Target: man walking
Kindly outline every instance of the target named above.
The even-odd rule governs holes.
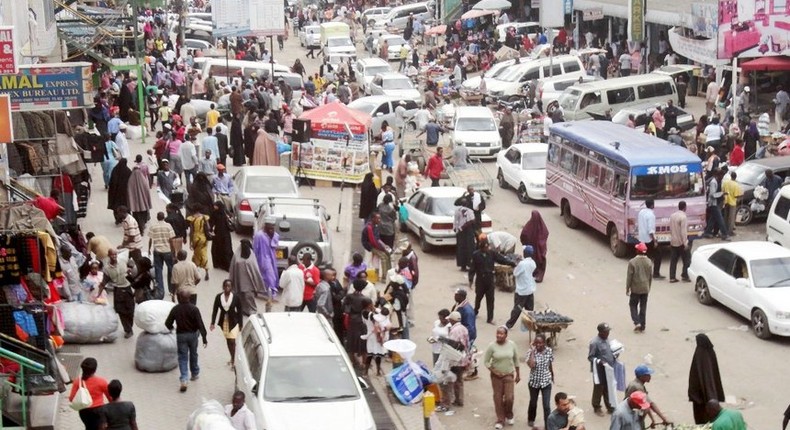
[[[474,310],[476,316],[478,314],[483,298],[486,298],[487,323],[494,324],[493,316],[494,312],[494,299],[495,295],[494,276],[495,263],[507,265],[514,267],[514,263],[495,252],[491,250],[487,240],[481,240],[478,246],[478,250],[473,253],[468,274],[468,278],[470,289],[474,281],[476,296]]]
[[[570,421],[570,413],[574,406],[571,400],[565,392],[559,392],[554,395],[555,409],[551,412],[546,420],[546,430],[564,430],[569,428],[572,424]],[[577,430],[585,430],[584,424],[574,424]]]
[[[647,255],[653,262],[653,278],[658,279],[665,279],[660,275],[661,255],[655,234],[656,228],[656,219],[654,211],[654,200],[650,199],[645,201],[645,208],[641,209],[638,214],[638,237],[639,241],[647,246]]]
[[[463,350],[464,356],[461,361],[448,369],[455,375],[455,381],[441,385],[442,393],[442,403],[437,407],[437,411],[442,412],[446,412],[450,410],[451,404],[458,407],[463,407],[464,403],[464,380],[463,373],[468,363],[468,355],[472,343],[470,337],[467,327],[461,322],[463,317],[459,311],[452,311],[447,318],[450,324],[449,334],[448,338],[452,341],[453,346]]]
[[[279,245],[279,235],[275,230],[275,225],[276,219],[273,217],[265,217],[263,229],[255,232],[253,239],[253,249],[264,282],[266,286],[270,291],[270,295],[273,300],[277,296],[278,286],[278,274],[276,254],[276,250]]]
[[[380,279],[384,277],[388,273],[391,268],[390,254],[392,253],[392,249],[381,240],[380,232],[381,216],[378,212],[373,212],[370,217],[363,230],[362,237],[362,246],[380,260],[381,264],[380,271]]]
[[[473,346],[476,339],[476,317],[475,312],[471,305],[467,299],[467,291],[462,288],[456,290],[454,297],[454,304],[451,310],[460,314],[460,322],[467,330],[469,339],[467,351],[470,351]],[[467,380],[472,380],[478,378],[477,368],[475,367],[471,374],[466,377]]]
[[[285,307],[284,312],[301,312],[304,300],[305,280],[305,274],[299,266],[298,261],[295,255],[291,255],[288,259],[289,267],[281,273],[279,282],[279,286],[282,291],[282,301]]]
[[[165,217],[164,212],[158,212],[156,221],[150,224],[148,228],[149,244],[149,253],[153,253],[153,259],[155,274],[157,293],[157,298],[161,300],[164,296],[163,265],[167,265],[168,275],[168,291],[173,291],[172,282],[173,263],[172,241],[175,237],[175,233],[171,225],[164,221]]]
[[[127,278],[128,267],[120,265],[118,261],[118,253],[116,249],[108,249],[107,260],[105,260],[103,269],[104,275],[103,280],[99,287],[97,296],[101,296],[103,292],[109,284],[112,288],[114,300],[113,306],[120,319],[124,332],[124,337],[128,339],[133,335],[133,325],[135,301],[134,300],[134,293]]]
[[[534,251],[532,245],[525,245],[523,249],[523,257],[518,263],[513,271],[515,279],[514,306],[510,318],[506,323],[507,329],[512,329],[520,316],[523,309],[534,310],[534,293],[536,289],[536,283],[533,274],[537,267],[535,262],[532,257]]]
[[[198,360],[198,333],[202,338],[203,346],[207,348],[207,333],[199,310],[194,304],[190,303],[190,296],[188,291],[182,289],[178,294],[178,304],[172,308],[165,322],[166,328],[172,332],[174,322],[176,327],[178,361],[180,374],[180,392],[187,392],[187,377],[191,371],[191,381],[198,380],[200,371]]]
[[[175,294],[179,294],[184,291],[187,295],[189,303],[196,304],[197,296],[196,286],[201,280],[201,276],[196,264],[190,260],[187,260],[187,250],[178,250],[177,257],[178,262],[173,265],[171,278],[173,290],[170,291],[171,297]]]
[[[434,155],[429,158],[424,174],[427,177],[431,180],[431,187],[439,186],[439,181],[444,170],[443,161],[443,147],[437,147]]]
[[[682,262],[681,279],[685,282],[691,282],[688,273],[688,268],[690,264],[690,252],[691,244],[688,239],[688,230],[687,217],[685,212],[687,206],[685,201],[678,202],[678,210],[670,216],[670,244],[671,248],[669,273],[670,283],[677,283],[676,272],[676,268],[679,258]]]
[[[593,375],[593,383],[592,404],[595,414],[601,417],[605,415],[601,407],[601,397],[609,413],[613,412],[614,408],[610,402],[607,380],[604,364],[614,368],[615,364],[615,358],[608,341],[611,328],[607,323],[603,322],[597,325],[598,334],[590,341],[588,357]]]
[[[626,291],[626,295],[630,296],[629,303],[631,318],[634,325],[634,332],[643,332],[645,328],[647,300],[652,281],[652,274],[653,265],[649,258],[646,256],[647,248],[645,244],[640,242],[635,247],[638,253],[636,256],[629,261],[627,270]]]
[[[719,200],[723,195],[719,185],[724,174],[722,170],[717,170],[712,175],[708,183],[707,198],[707,208],[708,212],[706,228],[701,238],[709,238],[713,237],[714,228],[718,227],[722,241],[730,241],[727,227],[723,219]]]
[[[432,147],[438,145],[440,137],[445,131],[444,127],[443,127],[437,123],[435,118],[430,118],[428,122],[417,136],[418,139],[422,134],[426,134],[426,145]]]

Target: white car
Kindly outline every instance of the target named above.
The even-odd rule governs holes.
[[[305,26],[299,31],[299,35],[300,45],[307,48],[313,47],[314,48],[320,48],[320,25],[308,25],[310,26]]]
[[[709,305],[718,302],[743,317],[750,319],[752,328],[757,337],[767,339],[773,334],[781,336],[790,336],[790,250],[774,243],[759,241],[744,241],[700,246],[693,254],[688,272],[690,277],[695,283],[696,297],[701,304]]]
[[[456,236],[453,230],[453,221],[456,208],[455,201],[466,193],[466,189],[459,187],[443,187],[423,188],[414,193],[408,200],[402,203],[408,212],[408,220],[401,224],[401,230],[406,231],[410,230],[419,236],[420,246],[423,252],[430,252],[434,246],[451,246],[456,244]],[[492,220],[487,214],[483,213],[482,218],[482,232],[487,233],[492,232]]]
[[[371,116],[372,120],[369,129],[374,136],[380,135],[381,131],[381,125],[385,120],[390,125],[394,126],[396,119],[395,110],[399,105],[401,101],[404,102],[404,107],[406,110],[404,117],[408,128],[411,132],[416,129],[416,124],[414,121],[413,116],[419,108],[417,103],[412,100],[403,100],[398,98],[386,96],[367,96],[355,100],[348,104],[348,108],[366,113]]]
[[[399,73],[390,72],[377,74],[369,84],[369,91],[371,95],[383,95],[396,97],[405,100],[412,100],[419,103],[423,100],[420,91],[416,88],[411,80],[406,76]]]
[[[496,162],[497,168],[497,178],[499,186],[504,189],[511,187],[516,190],[520,202],[528,203],[534,200],[546,200],[546,163],[548,148],[548,144],[542,143],[522,143],[512,145],[507,149],[503,149],[498,153]]]
[[[391,11],[392,7],[376,7],[374,8],[367,9],[361,14],[360,21],[361,22],[367,23],[368,26],[371,27],[375,24],[376,19],[381,18],[387,15]]]
[[[470,157],[476,157],[495,158],[502,148],[502,141],[496,120],[492,112],[488,107],[482,106],[460,106],[456,108],[452,121],[452,141],[457,144],[464,144],[467,148]]]
[[[400,60],[401,45],[405,45],[408,50],[407,60],[410,60],[411,56],[412,47],[405,41],[401,35],[391,34],[382,34],[378,39],[377,43],[374,48],[375,54],[378,55],[382,48],[383,43],[386,41],[388,45],[387,59],[390,61],[396,61]]]
[[[388,62],[378,57],[371,57],[369,58],[363,58],[356,61],[355,68],[355,76],[359,85],[363,89],[363,93],[367,94],[369,90],[368,86],[375,76],[380,73],[388,73],[392,71]]]
[[[557,101],[566,88],[579,83],[593,82],[604,79],[600,77],[588,75],[586,74],[580,77],[557,76],[540,79],[536,89],[536,97],[543,102],[544,109],[552,103]]]
[[[509,66],[515,65],[515,60],[506,60],[494,64],[486,71],[483,74],[487,82],[492,79],[505,72]],[[466,80],[461,84],[462,88],[469,90],[476,90],[479,88],[481,80],[481,76],[475,76]],[[526,61],[529,57],[524,57],[519,60]]]
[[[214,45],[207,41],[200,39],[194,39],[184,38],[184,45],[187,49],[187,52],[194,56],[196,51],[206,51],[214,49]]]
[[[292,174],[287,168],[280,166],[244,166],[233,176],[235,189],[234,202],[235,224],[238,229],[254,226],[257,212],[264,203],[268,202],[270,197],[300,197],[298,188]]]

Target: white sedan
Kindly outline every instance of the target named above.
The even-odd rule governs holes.
[[[408,213],[408,220],[401,224],[401,230],[406,231],[410,230],[419,236],[422,251],[429,252],[435,246],[451,246],[456,244],[456,236],[453,230],[453,221],[456,208],[455,201],[466,193],[466,189],[459,187],[432,187],[421,189],[412,195],[408,200],[403,203]],[[492,220],[487,214],[483,213],[482,218],[482,232],[487,233],[492,232]]]
[[[369,85],[369,91],[371,95],[383,95],[395,97],[404,100],[412,100],[419,103],[422,103],[422,96],[420,92],[409,78],[403,74],[391,72],[377,74]]]
[[[752,328],[757,337],[767,339],[773,334],[781,336],[790,336],[790,250],[770,242],[756,241],[745,241],[700,246],[693,254],[688,272],[690,277],[695,283],[696,297],[701,304],[709,305],[718,302],[745,318],[750,319]]]
[[[411,61],[411,55],[412,47],[405,41],[401,35],[387,34],[383,34],[377,39],[377,44],[374,48],[376,55],[380,55],[380,51],[383,47],[383,43],[386,41],[388,45],[387,60],[390,61],[400,61],[400,55],[401,47],[405,45],[408,51],[407,57],[407,61]]]
[[[546,164],[548,145],[544,143],[523,143],[511,145],[508,149],[504,149],[499,152],[496,160],[498,185],[504,189],[511,187],[516,190],[520,202],[525,203],[535,200],[546,200]]]

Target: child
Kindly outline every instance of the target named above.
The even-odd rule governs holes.
[[[374,357],[375,359],[377,371],[376,376],[382,376],[381,364],[382,358],[388,351],[384,348],[383,344],[389,340],[389,333],[391,326],[388,309],[384,307],[378,308],[368,313],[365,321],[367,329],[367,334],[363,336],[367,341],[367,353],[365,375],[367,375]]]
[[[143,158],[143,162],[148,166],[149,172],[149,184],[152,189],[154,185],[154,180],[159,164],[157,158],[154,153],[154,149],[148,149],[145,156]]]
[[[165,124],[170,124],[170,117],[171,111],[168,105],[168,100],[163,100],[158,112],[159,112],[160,120],[164,131]]]
[[[88,301],[97,304],[107,304],[107,293],[104,289],[99,296],[99,287],[102,283],[104,274],[100,269],[100,263],[95,260],[91,261],[89,266],[90,270],[88,274],[82,282],[83,289],[85,290],[84,294],[88,297]]]

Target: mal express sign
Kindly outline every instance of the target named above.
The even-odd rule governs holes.
[[[75,63],[43,64],[38,65],[22,66],[17,74],[6,74],[0,75],[0,94],[10,95],[12,111],[27,111],[80,108],[93,105],[92,96],[91,64],[84,63]]]

